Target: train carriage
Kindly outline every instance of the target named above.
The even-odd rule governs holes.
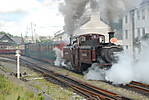
[[[64,45],[65,44],[51,41],[49,42],[37,43],[33,43],[25,44],[25,55],[33,58],[37,58],[36,59],[48,62],[52,63],[50,62],[54,62],[54,61],[56,58],[55,51],[54,53],[53,48],[57,47],[58,48],[62,49],[64,47],[60,47]]]

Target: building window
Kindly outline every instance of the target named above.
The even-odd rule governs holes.
[[[126,45],[126,49],[128,49],[128,45]]]
[[[128,30],[125,30],[125,39],[128,39]]]
[[[145,9],[142,9],[142,18],[144,21],[145,17]]]
[[[145,28],[142,28],[142,33],[144,37],[145,34]]]
[[[2,42],[8,42],[8,40],[2,40]]]
[[[140,28],[138,28],[137,31],[138,37],[140,37]]]
[[[127,25],[128,20],[128,16],[125,16],[125,22]]]
[[[140,13],[141,12],[137,11],[137,18],[139,21],[140,17]]]

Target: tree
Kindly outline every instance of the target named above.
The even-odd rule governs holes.
[[[7,33],[3,31],[2,32],[1,30],[0,35],[4,35],[5,34],[11,37],[12,37],[14,36],[9,33]]]

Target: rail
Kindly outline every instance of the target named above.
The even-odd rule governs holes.
[[[137,89],[141,91],[149,93],[149,85],[147,84],[142,83],[134,81],[131,82],[131,83],[126,86]]]

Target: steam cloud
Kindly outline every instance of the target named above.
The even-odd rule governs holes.
[[[110,81],[114,83],[112,84],[126,84],[130,82],[134,79],[134,69],[135,69],[133,65],[132,58],[129,56],[128,56],[127,52],[123,52],[119,57],[119,61],[118,63],[113,65],[111,68],[112,69],[110,69],[106,72],[106,76],[105,77],[107,81]]]
[[[120,18],[124,15],[123,14],[134,7],[135,7],[141,3],[143,1],[141,0],[98,0],[99,6],[99,10],[101,14],[101,16],[103,19],[104,20],[108,23],[117,22],[119,19]]]
[[[70,62],[68,62],[65,64],[66,61],[63,59],[63,51],[56,47],[52,50],[55,51],[56,56],[56,60],[54,61],[54,65],[58,67],[64,67],[70,70],[73,70],[73,68]]]
[[[127,53],[127,51],[126,51],[121,54],[120,54],[119,58],[119,62],[113,65],[109,70],[101,72],[102,71],[98,71],[102,69],[97,68],[97,66],[96,65],[96,69],[92,66],[93,67],[89,69],[93,69],[94,68],[94,70],[89,70],[89,71],[85,76],[85,78],[89,80],[102,80],[104,79],[113,83],[114,84],[126,84],[132,81],[136,81],[140,82],[147,83],[149,84],[149,77],[148,79],[149,73],[149,59],[148,61],[149,53],[149,40],[147,41],[142,41],[142,50],[136,61],[132,60],[134,59],[130,57]],[[95,77],[100,77],[98,78],[93,77],[96,75],[99,75]],[[102,78],[100,78],[101,76],[102,73]],[[86,76],[87,76],[89,77],[86,78]]]
[[[89,71],[87,74],[86,72],[84,78],[87,80],[105,80],[105,70],[103,69],[99,69],[99,65],[98,67],[96,63],[92,64],[92,66],[88,69]]]
[[[54,63],[55,66],[61,66],[61,65],[63,61],[62,56],[63,58],[63,53],[60,49],[56,48],[52,49],[54,50],[56,55],[56,59]]]
[[[120,56],[120,60],[118,64],[113,65],[111,69],[106,73],[107,80],[111,81],[115,84],[127,83],[133,81],[137,81],[147,83],[149,83],[149,77],[148,79],[149,73],[149,69],[148,65],[149,67],[149,62],[148,58],[149,54],[149,41],[142,41],[142,48],[143,48],[140,55],[139,56],[137,60],[137,61],[132,62],[132,58],[131,58],[125,54],[123,54]]]
[[[61,11],[64,16],[64,20],[65,22],[64,30],[70,34],[71,35],[72,35],[76,28],[79,27],[81,22],[79,21],[84,21],[82,20],[79,19],[83,16],[84,16],[84,20],[85,20],[86,15],[83,13],[85,13],[87,9],[86,8],[87,5],[90,5],[90,9],[93,9],[90,11],[93,11],[95,9],[99,11],[101,15],[101,17],[104,21],[105,22],[109,24],[113,22],[117,22],[118,21],[120,17],[122,17],[125,12],[130,9],[136,6],[142,2],[142,0],[64,0],[64,4],[61,4],[60,7],[60,13]]]

